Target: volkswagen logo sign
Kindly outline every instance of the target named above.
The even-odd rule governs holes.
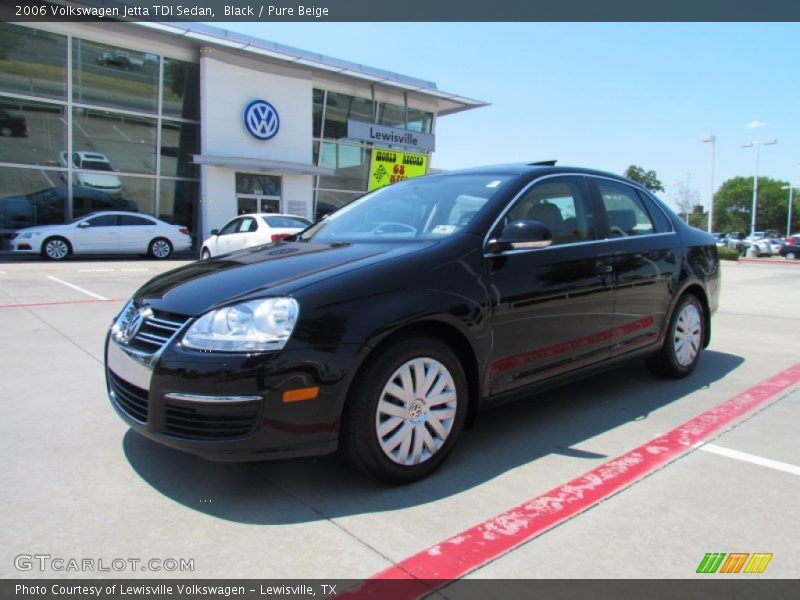
[[[128,343],[135,337],[144,321],[153,315],[152,309],[148,306],[143,306],[129,318],[128,322],[122,327],[121,336],[123,342]]]
[[[254,100],[247,105],[244,111],[243,118],[246,129],[255,138],[263,141],[272,139],[278,132],[280,124],[279,116],[276,110],[270,103],[263,100]]]

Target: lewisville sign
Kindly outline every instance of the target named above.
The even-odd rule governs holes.
[[[435,151],[435,136],[431,134],[418,132],[405,129],[375,124],[356,120],[348,119],[348,137],[363,141],[395,146],[401,146],[418,150]]]

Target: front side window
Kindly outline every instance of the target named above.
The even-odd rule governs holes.
[[[598,186],[607,218],[610,238],[616,238],[630,236],[647,235],[655,233],[655,227],[642,202],[635,190],[625,184],[598,180]]]
[[[112,226],[116,225],[117,215],[99,215],[101,216],[94,217],[87,220],[90,227],[101,227]]]
[[[501,226],[513,221],[539,221],[551,231],[554,245],[596,240],[596,226],[591,204],[582,179],[575,177],[560,177],[542,181],[529,189],[514,205],[503,220]]]
[[[464,229],[466,222],[486,206],[487,202],[498,193],[513,176],[506,174],[481,173],[477,174],[458,174],[412,179],[376,190],[362,197],[309,228],[299,238],[304,241],[311,240],[317,242],[389,241],[408,241],[440,239],[454,234]]]
[[[242,219],[234,219],[225,225],[220,231],[218,235],[225,235],[233,233],[236,231]]]
[[[240,227],[239,225],[238,232],[241,233],[245,233],[254,231],[258,228],[255,219],[249,217],[241,220]]]

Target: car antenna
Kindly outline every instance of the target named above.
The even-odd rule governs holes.
[[[529,163],[529,166],[555,166],[557,162],[557,160],[543,160],[545,161],[540,161]]]

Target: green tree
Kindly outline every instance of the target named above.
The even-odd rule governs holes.
[[[639,183],[648,189],[654,192],[659,191],[664,191],[664,188],[655,171],[653,170],[646,170],[640,166],[636,165],[630,165],[626,170],[624,174],[627,177]]]
[[[753,177],[735,177],[725,181],[714,195],[714,230],[722,232],[736,231],[750,233],[753,190]],[[781,189],[787,182],[766,177],[758,177],[758,200],[755,229],[759,231],[774,229],[783,234],[786,227],[788,212],[788,190]],[[793,211],[793,223],[797,223],[799,212],[796,202]]]

